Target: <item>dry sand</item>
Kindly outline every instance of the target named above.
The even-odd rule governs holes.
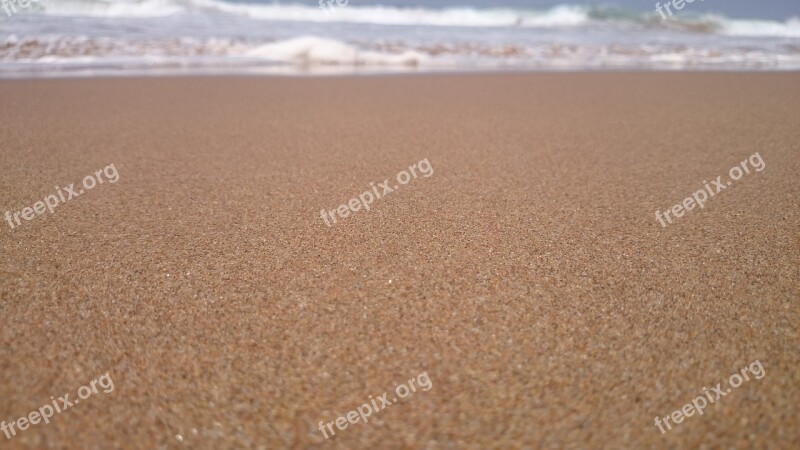
[[[13,230],[3,220],[0,233],[0,419],[13,420],[109,371],[116,387],[8,440],[0,433],[1,448],[599,448],[797,448],[800,443],[800,319],[800,74],[650,74],[594,73],[302,79],[188,78],[0,81],[0,211],[21,209],[113,162],[121,175],[118,183],[102,185]],[[328,229],[318,210],[333,208],[425,157],[434,166],[433,176],[415,181]],[[767,169],[748,176],[663,230],[654,217],[756,151]],[[654,424],[655,415],[665,416],[758,358],[766,372],[662,436]],[[317,428],[425,370],[434,385],[325,440]]]

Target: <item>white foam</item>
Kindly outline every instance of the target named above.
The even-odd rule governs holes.
[[[546,10],[454,8],[438,9],[381,6],[365,1],[323,11],[315,5],[231,3],[236,0],[44,0],[38,3],[50,17],[24,15],[3,23],[5,37],[0,36],[0,73],[22,70],[85,66],[101,72],[107,67],[169,70],[178,67],[200,70],[215,68],[295,70],[309,73],[350,72],[391,73],[409,71],[514,68],[528,69],[617,67],[668,68],[742,68],[796,70],[800,67],[800,19],[784,21],[732,20],[721,16],[684,14],[664,22],[648,13],[643,16],[624,10],[561,5]]]
[[[280,41],[260,46],[248,51],[245,55],[249,57],[256,57],[274,61],[299,64],[367,65],[392,65],[415,66],[421,64],[427,57],[415,51],[406,51],[400,54],[392,54],[361,50],[336,40],[322,38],[314,36],[303,36],[296,38]]]
[[[114,2],[81,0],[52,0],[42,3],[45,15],[121,18],[126,17],[163,17],[193,11],[199,11],[244,16],[255,19],[275,21],[338,22],[386,25],[460,26],[467,27],[502,27],[506,26],[551,27],[580,25],[589,22],[587,7],[560,5],[544,11],[518,10],[503,8],[477,9],[465,7],[441,9],[403,8],[374,5],[367,6],[349,4],[345,7],[334,7],[323,11],[318,7],[295,4],[268,4],[234,3],[216,0],[123,0]]]
[[[746,20],[740,20],[722,19],[722,33],[731,36],[756,37],[800,37],[800,19],[796,18],[792,18],[783,23],[772,21]]]
[[[137,18],[163,17],[189,11],[193,2],[181,2],[173,0],[121,0],[115,1],[59,0],[43,0],[39,3],[43,9],[43,13],[47,15],[84,17]]]
[[[500,8],[479,9],[468,7],[437,9],[381,6],[376,4],[355,4],[351,2],[345,7],[336,6],[322,10],[316,6],[285,3],[262,4],[230,2],[218,0],[44,0],[39,2],[45,15],[88,17],[119,18],[141,18],[170,16],[185,13],[217,14],[244,17],[252,19],[282,22],[333,22],[366,24],[444,27],[501,27],[564,28],[577,27],[604,22],[608,25],[625,27],[635,24],[641,25],[642,16],[616,17],[606,20],[593,18],[591,7],[562,4],[543,10]],[[729,19],[721,16],[705,15],[702,20],[719,26],[720,32],[725,35],[740,36],[800,37],[800,20],[794,18],[786,21],[750,20]],[[676,23],[692,24],[695,20],[688,16],[671,19]]]

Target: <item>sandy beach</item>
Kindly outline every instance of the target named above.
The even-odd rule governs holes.
[[[113,163],[119,176],[20,224],[0,221],[0,420],[12,421],[108,372],[115,386],[9,439],[0,433],[0,448],[301,448],[477,448],[797,448],[800,444],[800,316],[800,73],[630,73],[618,72],[303,78],[214,77],[0,80],[0,213],[19,211]],[[766,371],[664,434],[654,423],[757,359]],[[758,151],[766,168],[748,174],[664,228],[653,214],[673,206]],[[325,439],[319,427],[357,407],[426,371],[432,385]],[[319,214],[346,202],[426,158],[433,170],[329,227]]]

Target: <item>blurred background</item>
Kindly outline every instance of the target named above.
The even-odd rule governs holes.
[[[0,0],[0,77],[253,73],[297,75],[450,71],[644,69],[677,70],[800,70],[800,0],[696,0],[665,20],[655,11],[655,0],[619,0],[609,3],[583,1],[461,0],[397,1],[334,0],[329,7],[324,0],[279,2],[266,0],[41,0],[23,7],[28,0]]]

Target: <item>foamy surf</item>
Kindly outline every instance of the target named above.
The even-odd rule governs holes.
[[[219,0],[138,0],[107,1],[85,0],[50,0],[40,3],[34,13],[55,16],[105,18],[142,18],[165,17],[189,13],[238,16],[259,20],[282,22],[333,22],[384,25],[447,27],[520,27],[543,28],[575,27],[602,24],[620,27],[632,26],[661,28],[676,24],[705,24],[712,25],[707,29],[738,36],[773,36],[800,37],[800,23],[795,17],[784,22],[775,21],[730,19],[719,15],[695,15],[688,13],[670,18],[669,23],[654,19],[658,17],[654,12],[634,13],[611,7],[593,7],[565,4],[542,10],[529,9],[454,7],[439,9],[416,7],[402,7],[349,3],[346,8],[335,8],[323,13],[318,7],[298,4],[264,4],[227,2]]]
[[[246,56],[262,58],[270,61],[274,61],[297,64],[323,64],[360,66],[364,65],[375,66],[389,65],[400,66],[417,66],[425,60],[425,56],[415,51],[407,50],[400,54],[394,54],[363,50],[339,41],[311,36],[305,36],[292,39],[259,46],[245,53]]]
[[[684,14],[664,22],[652,12],[638,13],[611,7],[592,7],[564,4],[541,10],[500,7],[481,8],[457,6],[438,8],[387,6],[350,1],[347,6],[325,10],[306,4],[248,3],[216,0],[132,0],[118,1],[48,0],[9,19],[0,18],[5,35],[0,35],[0,76],[50,75],[143,72],[197,73],[211,71],[303,74],[310,73],[357,73],[369,68],[379,72],[454,70],[594,70],[598,69],[677,70],[800,70],[800,20],[779,21],[730,19],[719,15]]]

